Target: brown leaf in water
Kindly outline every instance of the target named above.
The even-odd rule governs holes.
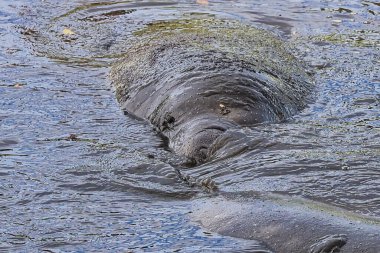
[[[196,3],[202,5],[208,5],[208,0],[196,0]]]
[[[13,86],[16,88],[21,88],[27,84],[23,83],[15,83]]]

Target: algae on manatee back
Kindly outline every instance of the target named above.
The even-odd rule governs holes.
[[[306,75],[304,71],[305,65],[300,63],[295,57],[288,52],[283,41],[266,31],[250,26],[246,25],[234,20],[223,20],[212,18],[206,19],[186,19],[167,21],[161,21],[150,23],[145,27],[133,33],[136,39],[129,44],[138,43],[133,48],[158,44],[164,41],[178,41],[182,36],[191,34],[196,36],[192,39],[179,41],[185,45],[202,50],[214,50],[218,52],[223,52],[242,61],[256,63],[258,67],[263,67],[263,71],[273,72],[276,71],[290,79],[291,78],[297,81],[306,81],[310,82],[310,77]],[[305,89],[310,88],[310,83],[308,85]]]
[[[123,79],[121,72],[123,67],[127,67],[137,64],[145,64],[139,57],[143,57],[150,51],[159,47],[163,48],[170,45],[175,45],[189,51],[222,53],[228,58],[235,62],[239,61],[245,64],[252,64],[257,72],[259,72],[270,81],[276,82],[279,87],[284,86],[282,90],[286,96],[291,97],[294,102],[298,104],[297,110],[292,110],[287,116],[295,113],[304,107],[308,103],[306,98],[313,87],[311,78],[305,71],[305,64],[301,63],[292,55],[287,50],[284,42],[273,35],[263,30],[249,26],[233,20],[222,20],[211,18],[207,19],[186,19],[167,21],[161,21],[150,23],[145,27],[133,33],[135,37],[129,41],[128,49],[126,56],[129,61],[123,60],[113,68],[110,76],[117,88],[121,88],[119,85],[123,86],[128,79]],[[284,84],[284,81],[291,83],[287,88]],[[145,71],[151,71],[151,68],[146,68]]]
[[[337,33],[322,35],[314,36],[310,39],[317,42],[325,42],[335,44],[346,44],[355,47],[380,47],[380,33],[377,31],[355,30],[348,33],[341,32],[343,33]]]

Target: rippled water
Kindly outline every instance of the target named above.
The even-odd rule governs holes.
[[[192,212],[191,201],[198,198],[212,198],[213,194],[248,194],[252,192],[269,192],[301,197],[339,207],[374,218],[380,218],[380,5],[377,1],[214,1],[202,5],[194,1],[38,1],[0,1],[0,218],[0,251],[121,251],[165,251],[172,252],[252,250],[259,246],[259,242],[242,240],[211,233],[190,219],[188,213]],[[284,123],[241,129],[256,144],[252,150],[232,158],[178,171],[178,165],[184,160],[168,150],[165,143],[145,121],[125,116],[119,107],[107,77],[111,63],[120,58],[130,45],[135,33],[152,21],[214,17],[233,19],[271,31],[287,42],[295,55],[306,63],[315,74],[316,86],[313,103],[300,114]],[[203,180],[215,181],[219,193],[211,193],[201,187]],[[183,174],[189,177],[194,186],[183,180]]]

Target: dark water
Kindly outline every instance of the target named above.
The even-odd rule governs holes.
[[[221,236],[207,231],[191,220],[188,214],[192,211],[191,202],[193,198],[212,198],[211,193],[199,186],[206,180],[213,180],[221,193],[270,192],[291,195],[321,202],[373,218],[380,218],[380,6],[376,1],[210,1],[208,5],[198,4],[194,1],[12,1],[2,0],[0,6],[0,252],[123,251],[181,252],[206,251],[227,251],[259,248],[257,242]],[[107,77],[110,65],[124,54],[136,31],[157,20],[214,17],[234,19],[271,31],[287,42],[295,55],[309,65],[315,76],[314,102],[299,115],[284,123],[241,129],[251,138],[257,141],[256,149],[226,160],[213,162],[181,171],[181,175],[188,175],[195,186],[191,186],[180,178],[174,167],[183,160],[167,150],[166,145],[147,122],[125,116],[119,108]]]

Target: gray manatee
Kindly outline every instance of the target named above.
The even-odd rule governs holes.
[[[321,203],[293,197],[270,194],[266,193],[264,197],[259,195],[246,197],[217,196],[211,199],[199,199],[194,201],[194,210],[191,217],[210,230],[224,235],[247,239],[254,239],[264,242],[273,252],[284,253],[334,253],[338,252],[345,253],[380,253],[380,220],[349,212],[343,209]]]
[[[189,20],[155,23],[136,34],[137,39],[129,49],[125,58],[113,67],[110,76],[116,91],[117,98],[124,110],[138,117],[149,120],[162,135],[168,138],[170,148],[179,154],[188,157],[198,164],[214,158],[227,156],[229,152],[237,152],[240,148],[230,148],[228,144],[233,140],[245,138],[235,130],[247,126],[251,127],[264,122],[280,122],[300,111],[307,103],[306,99],[312,87],[312,82],[302,66],[286,49],[281,41],[267,32],[232,21],[223,21],[212,19]]]
[[[182,20],[154,23],[136,33],[124,58],[111,69],[110,78],[115,88],[118,101],[126,112],[149,121],[168,141],[170,148],[178,154],[191,159],[196,164],[230,156],[242,151],[250,143],[239,129],[246,127],[253,127],[258,124],[281,122],[303,109],[308,103],[308,97],[313,87],[313,82],[302,64],[289,53],[283,42],[267,32],[236,22],[211,19],[201,20]],[[295,253],[309,252],[318,253],[340,252],[380,252],[379,221],[372,223],[364,218],[358,218],[343,211],[338,215],[332,214],[323,204],[313,208],[301,201],[288,203],[281,198],[266,198],[262,196],[256,196],[240,201],[217,198],[198,200],[193,217],[206,227],[222,234],[248,239],[260,239],[276,252]]]

